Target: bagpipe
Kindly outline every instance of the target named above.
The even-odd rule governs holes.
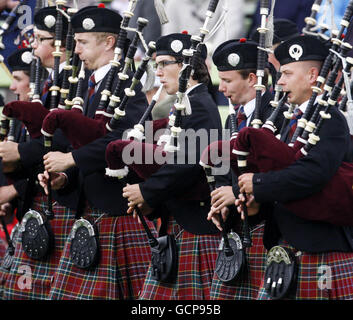
[[[43,213],[31,209],[25,213],[22,219],[19,230],[22,235],[22,245],[26,255],[35,260],[40,260],[46,258],[54,244],[54,236],[49,222],[54,218],[52,203],[52,195],[50,177],[48,183],[48,190],[47,207]],[[34,69],[35,75],[30,77],[34,80],[33,94],[31,102],[13,102],[6,105],[2,113],[8,117],[14,117],[23,122],[30,134],[32,139],[40,137],[41,121],[49,111],[44,107],[40,98],[40,88],[41,70],[40,61],[37,57]],[[63,33],[63,28],[62,11],[67,1],[56,1],[57,7],[55,46],[54,57],[53,84],[50,89],[51,93],[50,109],[56,109],[58,102],[60,89],[59,84],[59,68],[62,52],[60,51],[62,43]],[[44,142],[45,152],[51,151],[51,140],[45,137]]]
[[[205,36],[208,32],[208,24],[218,5],[218,1],[211,0],[206,13],[206,18],[203,26],[200,30],[200,36],[191,36],[191,48],[182,50],[183,60],[183,66],[179,75],[179,88],[177,94],[177,98],[172,115],[167,119],[153,120],[153,130],[167,127],[170,131],[159,139],[159,144],[144,143],[144,123],[156,102],[162,86],[159,89],[140,120],[129,133],[127,140],[117,140],[112,142],[107,146],[106,153],[106,160],[108,164],[106,171],[106,175],[122,179],[126,179],[129,169],[133,171],[142,179],[146,179],[161,167],[164,163],[156,163],[154,155],[158,154],[163,157],[175,155],[180,149],[179,136],[182,131],[181,124],[183,113],[190,114],[190,110],[191,106],[186,93],[189,79],[195,67],[196,58],[200,56]],[[175,281],[177,260],[176,242],[174,236],[168,234],[157,238],[153,237],[138,207],[134,207],[142,223],[149,239],[149,243],[151,247],[152,257],[151,263],[152,267],[152,278],[158,281],[171,282]],[[133,163],[127,164],[123,157],[125,147],[129,147],[132,153],[141,151],[142,159],[141,163]],[[152,154],[152,163],[148,164],[145,158]]]
[[[349,50],[350,46],[340,39],[352,15],[353,2],[351,0],[342,21],[342,27],[336,38],[332,39],[332,47],[328,56],[322,66],[317,85],[313,87],[313,92],[306,110],[293,136],[290,146],[279,140],[273,134],[274,130],[270,130],[270,126],[265,126],[261,129],[243,128],[239,133],[236,140],[232,140],[230,156],[232,165],[240,153],[248,154],[250,172],[264,172],[285,168],[302,157],[307,155],[312,147],[319,141],[319,132],[324,120],[330,119],[329,108],[334,108],[344,81],[344,74],[349,74],[353,59],[349,57],[345,59],[345,68],[339,81],[334,85],[342,58],[338,59],[334,65],[329,78],[326,83],[322,98],[318,100],[318,106],[314,112],[311,109],[318,95],[321,91],[321,86],[325,81],[329,70],[332,66],[333,56],[341,46],[341,58]],[[306,219],[326,221],[338,225],[351,225],[353,221],[351,216],[352,194],[352,167],[350,163],[343,162],[337,172],[326,186],[319,192],[307,198],[293,201],[283,204],[299,216]],[[206,159],[213,152],[220,156],[219,147],[220,143],[216,143],[205,151],[202,158]],[[339,201],[333,196],[339,194]],[[312,115],[309,119],[310,112]],[[300,139],[296,139],[299,135]],[[304,139],[308,136],[308,140]],[[239,169],[235,166],[235,170]]]
[[[133,15],[132,11],[136,1],[130,1],[130,9],[125,12],[114,53],[114,58],[111,62],[111,66],[107,79],[94,119],[86,117],[83,113],[83,105],[84,101],[83,96],[82,86],[84,79],[84,67],[82,63],[78,82],[76,99],[74,98],[71,110],[55,110],[49,113],[43,121],[41,131],[45,137],[52,137],[56,129],[60,128],[71,143],[74,148],[78,148],[96,139],[117,128],[125,113],[125,109],[129,98],[135,95],[134,89],[141,79],[155,50],[154,42],[149,43],[144,59],[135,72],[132,77],[130,86],[126,87],[127,82],[130,78],[129,73],[133,66],[135,55],[139,41],[143,40],[142,31],[149,21],[143,18],[138,18],[134,37],[126,52],[126,45],[127,41],[126,36],[129,20]],[[104,215],[104,212],[93,224],[82,216],[82,207],[76,216],[76,220],[70,235],[71,241],[70,256],[75,266],[85,269],[93,268],[99,260],[99,253],[98,236],[96,224]],[[125,51],[126,53],[123,66],[120,61]],[[114,79],[117,73],[118,77],[116,85],[113,89]],[[107,107],[108,96],[111,101]]]
[[[295,106],[290,106],[280,133],[276,138],[274,134],[275,130],[274,121],[280,109],[275,109],[271,116],[261,128],[243,128],[230,143],[229,147],[222,153],[224,142],[220,141],[214,143],[205,150],[201,158],[202,161],[212,167],[218,161],[230,161],[231,168],[240,174],[244,171],[242,168],[246,157],[249,172],[264,172],[280,170],[286,168],[300,158],[310,155],[310,150],[320,141],[319,132],[324,122],[330,119],[329,108],[335,108],[345,78],[350,72],[353,60],[344,56],[351,47],[340,39],[352,16],[353,2],[350,0],[341,23],[341,29],[333,38],[330,52],[322,66],[316,85],[312,87],[313,92],[303,116],[298,125],[289,146],[282,141],[283,130],[288,122]],[[343,161],[337,172],[322,190],[306,198],[283,203],[284,206],[300,217],[306,219],[323,221],[338,225],[352,225],[352,213],[353,197],[352,193],[353,175],[352,164]],[[288,291],[295,279],[295,258],[284,248],[276,246],[269,252],[265,277],[265,286],[272,298],[278,299],[284,296]],[[322,1],[315,1],[311,17],[306,20],[308,31],[315,23],[314,18]],[[335,86],[335,81],[343,61],[343,74]],[[321,86],[326,83],[322,97],[316,99],[322,92]],[[313,111],[316,100],[319,105]],[[210,161],[211,154],[216,161]],[[286,95],[282,99],[282,104],[287,97]],[[330,69],[332,70],[326,82]],[[338,49],[342,49],[339,55]]]
[[[138,26],[135,30],[135,35],[127,51],[125,59],[125,63],[122,70],[118,71],[121,66],[120,59],[125,49],[127,28],[128,21],[133,14],[131,11],[126,11],[123,18],[116,47],[114,51],[114,58],[111,62],[111,67],[109,71],[105,85],[94,119],[86,117],[83,113],[84,93],[81,88],[83,81],[83,65],[81,68],[76,98],[73,99],[73,104],[71,110],[56,110],[52,112],[43,120],[42,133],[45,135],[52,135],[59,127],[75,149],[93,141],[98,138],[102,137],[116,127],[118,119],[124,117],[124,109],[129,98],[134,95],[134,88],[139,82],[147,67],[149,61],[154,51],[153,43],[152,42],[146,53],[146,57],[134,74],[130,88],[123,89],[127,86],[127,82],[130,78],[128,73],[132,67],[139,40],[143,38],[142,33],[143,28],[147,25],[148,21],[143,18],[139,18],[137,22]],[[114,80],[116,74],[118,74],[118,79],[112,95],[111,92]],[[111,101],[107,107],[108,96]],[[131,1],[130,6],[135,2]],[[120,97],[125,94],[125,98]]]
[[[243,207],[242,238],[236,233],[232,231],[227,234],[222,216],[220,216],[223,237],[216,264],[215,272],[220,280],[227,284],[231,284],[236,281],[244,268],[246,262],[244,249],[252,246],[247,208],[245,204]],[[255,90],[255,104],[254,117],[251,124],[254,128],[259,128],[262,123],[260,116],[260,109],[262,92],[266,89],[263,80],[265,76],[265,70],[267,59],[267,52],[269,44],[268,35],[269,37],[270,6],[268,0],[262,0],[260,3],[261,24],[257,30],[259,33],[259,44],[257,54],[257,71],[256,69],[257,82],[254,86]],[[211,187],[212,192],[215,188],[215,178],[212,173],[212,169],[216,164],[212,159],[216,160],[221,153],[223,158],[222,150],[226,152],[228,156],[228,162],[230,159],[230,151],[226,147],[232,145],[238,138],[240,132],[237,124],[236,113],[230,99],[229,101],[230,141],[217,141],[212,143],[201,155],[200,164],[204,169]],[[233,163],[232,169],[235,171],[233,167],[238,168],[237,175],[247,172],[248,168],[247,156],[248,152],[238,152],[236,157],[237,163]],[[276,91],[275,98],[271,103],[275,110],[282,109],[278,102],[281,87],[276,86]],[[244,203],[246,203],[247,195],[243,193],[245,199]]]

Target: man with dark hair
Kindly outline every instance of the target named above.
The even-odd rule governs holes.
[[[25,251],[25,244],[18,242],[15,248],[15,255],[4,284],[4,299],[45,299],[50,289],[47,282],[48,277],[52,276],[57,266],[59,256],[64,244],[64,239],[70,230],[62,221],[68,219],[72,215],[75,201],[73,194],[60,194],[53,192],[53,198],[58,201],[53,206],[54,217],[49,223],[53,231],[55,242],[55,247],[46,258],[36,260]],[[22,209],[18,213],[18,220],[25,224],[24,218],[30,208],[43,215],[48,205],[48,199],[36,183],[36,178],[45,150],[42,137],[34,138],[27,137],[18,143],[7,141],[0,144],[0,152],[4,163],[14,162],[20,165],[17,170],[11,173],[15,178],[15,186],[23,203]],[[53,53],[56,49],[54,45],[55,27],[57,20],[57,11],[55,6],[40,9],[34,17],[35,26],[33,47],[34,53],[41,61],[43,67],[53,69],[54,65]],[[32,267],[32,274],[37,280],[37,285],[21,290],[17,285],[19,276],[18,269],[23,263]],[[10,104],[16,103],[18,108],[33,107],[32,119],[27,119],[29,124],[37,118],[36,107],[43,108],[37,104],[24,101],[10,102]],[[71,148],[62,135],[55,135],[53,139],[53,148],[64,149]],[[44,105],[48,108],[51,95],[51,91],[44,90],[49,94],[45,93],[43,88],[42,96]],[[60,60],[58,85],[61,86],[62,76],[62,70],[64,65],[65,55],[63,54]],[[63,16],[63,34],[68,31],[68,20]],[[46,89],[50,90],[50,80],[52,80],[51,72],[47,80],[48,85]],[[60,52],[65,53],[65,47],[61,46]],[[28,232],[28,225],[24,230]],[[63,203],[69,206],[64,208]],[[71,210],[67,208],[71,205]]]
[[[177,277],[169,282],[159,281],[153,278],[152,265],[147,274],[146,280],[139,299],[155,300],[162,299],[210,299],[210,289],[215,263],[215,255],[220,239],[220,232],[206,218],[210,205],[209,193],[203,170],[198,164],[200,157],[200,142],[188,147],[188,137],[181,143],[180,150],[173,155],[175,162],[163,164],[159,169],[143,182],[127,186],[123,190],[123,196],[128,199],[130,208],[137,206],[147,209],[144,213],[150,218],[159,217],[163,220],[162,229],[175,238],[177,247]],[[186,109],[181,118],[181,128],[185,131],[189,129],[204,130],[210,139],[210,129],[221,130],[220,116],[217,107],[208,90],[207,84],[210,79],[206,75],[207,68],[204,62],[206,55],[204,49],[195,67],[195,75],[188,80],[188,88],[186,93],[190,101],[190,110]],[[183,50],[191,47],[190,35],[177,33],[173,33],[159,38],[156,43],[156,53],[157,75],[168,94],[176,94],[179,89],[179,74],[183,66],[181,58]],[[177,162],[179,158],[183,159],[183,165]],[[191,162],[194,157],[195,163]]]

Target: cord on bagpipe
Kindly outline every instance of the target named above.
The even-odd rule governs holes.
[[[120,61],[124,53],[124,50],[127,38],[127,29],[131,18],[133,17],[135,8],[138,0],[129,0],[128,8],[123,14],[123,20],[122,20],[119,32],[118,39],[116,46],[114,50],[114,59],[110,62],[111,68],[109,71],[105,87],[101,94],[101,98],[98,107],[99,110],[106,110],[109,101],[115,100],[114,95],[111,97],[112,88],[115,75],[117,74],[119,69],[121,65]]]
[[[77,57],[74,62],[72,61],[73,53],[75,49],[75,45],[74,34],[71,21],[72,16],[79,10],[75,8],[69,8],[67,12],[63,11],[61,13],[67,17],[68,21],[68,31],[66,37],[65,65],[63,71],[63,78],[60,91],[60,98],[58,106],[59,109],[64,109],[69,110],[72,106],[69,104],[67,104],[70,91],[70,86],[73,91],[75,87],[71,87],[70,76],[74,78],[77,71],[77,66],[74,72],[74,63],[78,63]]]

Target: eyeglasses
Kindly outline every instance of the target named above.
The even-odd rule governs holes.
[[[174,60],[167,61],[169,60],[165,60],[154,64],[154,66],[153,66],[155,71],[159,69],[164,69],[165,66],[179,63],[181,62]]]
[[[55,38],[53,37],[44,37],[34,36],[34,40],[38,42],[39,43],[41,43],[46,40],[52,40]]]

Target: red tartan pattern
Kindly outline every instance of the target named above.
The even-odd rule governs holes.
[[[168,234],[175,234],[178,253],[178,271],[175,283],[164,283],[151,279],[151,269],[149,268],[144,285],[141,292],[140,299],[145,300],[209,300],[212,280],[214,272],[215,262],[217,255],[217,251],[221,238],[221,234],[211,235],[194,235],[184,230],[178,225],[174,219],[171,219],[168,227]]]
[[[1,267],[2,260],[4,256],[6,251],[7,245],[1,238],[0,241],[0,300],[2,299],[3,291],[3,284],[5,280],[6,272],[6,270],[3,270]]]
[[[7,246],[7,244],[4,240],[0,238],[0,266],[2,261],[2,260],[5,254]]]
[[[21,233],[19,239],[16,243],[15,248],[15,257],[11,268],[7,274],[3,289],[3,298],[7,300],[28,299],[47,299],[55,272],[59,262],[65,242],[71,230],[75,215],[73,211],[57,204],[53,205],[54,219],[50,223],[55,239],[55,246],[48,257],[44,260],[39,261],[29,258],[22,249],[22,244]],[[23,273],[19,273],[19,267],[21,271],[21,266],[29,267],[31,272],[31,286],[22,289],[19,284],[23,278]],[[31,209],[43,212],[47,206],[47,197],[41,194],[37,194]]]
[[[97,223],[100,252],[100,258],[99,263],[94,269],[88,270],[80,269],[74,266],[70,259],[70,240],[66,244],[53,283],[49,298],[55,300],[59,300],[82,299],[86,300],[95,299],[137,299],[145,278],[148,267],[151,260],[151,250],[149,245],[147,236],[141,224],[131,216],[111,217],[106,215]],[[94,220],[100,216],[101,212],[95,211],[90,212],[90,220]],[[152,232],[156,233],[153,222],[147,221]]]
[[[353,253],[337,252],[317,253],[317,254],[301,252],[296,250],[288,244],[281,244],[284,246],[293,250],[297,254],[298,268],[298,275],[296,291],[290,294],[286,299],[305,300],[353,300]],[[258,300],[269,300],[271,299],[264,289],[264,278],[258,296]],[[328,283],[326,276],[330,274],[326,270],[330,270],[331,276]]]
[[[4,299],[3,298],[3,290],[4,284],[8,275],[9,270],[6,269],[2,267],[1,263],[0,266],[0,300]],[[17,234],[16,238],[15,236],[11,234],[13,246],[16,247],[16,244],[19,240],[19,234],[17,231],[16,236]]]
[[[219,280],[216,274],[214,275],[211,290],[211,300],[252,300],[257,298],[258,293],[264,274],[266,263],[266,254],[267,252],[263,245],[263,240],[264,224],[259,224],[251,230],[252,247],[246,249],[246,269],[242,272],[234,285],[225,284]]]

